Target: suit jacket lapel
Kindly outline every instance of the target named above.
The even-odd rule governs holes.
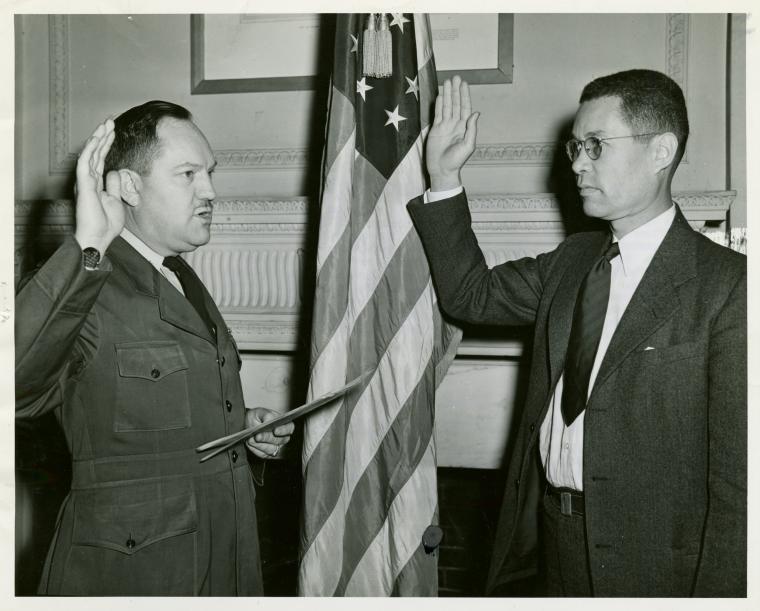
[[[619,367],[627,356],[658,329],[681,305],[676,290],[678,286],[696,275],[695,263],[696,249],[695,233],[690,227],[678,208],[674,221],[652,260],[625,311],[614,333],[601,365],[594,386],[595,390]]]
[[[163,320],[189,333],[196,335],[213,343],[214,341],[205,324],[190,302],[157,271],[150,263],[125,241],[120,236],[109,246],[108,254],[121,268],[134,285],[137,291],[157,299],[160,315]]]

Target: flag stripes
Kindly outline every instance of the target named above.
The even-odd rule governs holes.
[[[395,498],[383,527],[371,545],[357,567],[345,593],[349,596],[358,596],[374,590],[378,581],[382,584],[382,590],[389,593],[393,591],[395,579],[412,556],[419,544],[420,535],[435,518],[436,507],[425,503],[425,499],[436,498],[437,494],[436,485],[434,443],[432,437],[424,455],[413,475]]]
[[[335,53],[325,163],[313,322],[310,397],[326,393],[365,371],[371,372],[360,389],[310,416],[305,426],[302,455],[304,483],[299,588],[301,595],[416,595],[437,593],[437,557],[426,554],[421,546],[422,534],[429,525],[437,523],[437,502],[434,427],[434,394],[459,339],[458,332],[441,319],[422,247],[406,210],[406,203],[423,192],[422,154],[437,85],[425,17],[415,16],[413,23],[393,18],[393,78],[385,79],[364,78],[360,73],[362,16],[341,14],[337,18]]]

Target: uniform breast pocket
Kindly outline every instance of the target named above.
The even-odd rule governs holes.
[[[66,557],[61,593],[71,595],[191,595],[197,593],[197,545],[198,516],[193,481],[189,478],[184,477],[152,482],[137,481],[128,484],[78,491],[74,495],[74,517],[70,548]]]
[[[116,398],[113,425],[115,432],[147,431],[165,430],[191,427],[188,385],[188,364],[182,349],[175,341],[148,341],[116,344],[117,378]]]

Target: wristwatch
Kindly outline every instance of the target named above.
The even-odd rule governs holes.
[[[89,270],[94,270],[98,269],[101,257],[100,252],[96,248],[92,247],[88,247],[83,250],[83,263],[85,268]]]

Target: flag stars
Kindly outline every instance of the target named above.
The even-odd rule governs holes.
[[[409,85],[409,86],[405,92],[406,94],[413,93],[418,101],[419,99],[418,93],[419,91],[419,86],[417,82],[418,77],[416,75],[414,79],[410,79],[409,77],[405,77]]]
[[[352,46],[350,50],[350,53],[357,53],[358,51],[358,38],[352,35],[350,35],[350,37],[352,41]]]
[[[374,88],[366,83],[366,77],[363,77],[360,81],[357,81],[356,92],[360,94],[364,102],[366,100],[365,94],[370,90]]]
[[[391,13],[393,18],[390,24],[390,28],[395,25],[398,26],[403,35],[404,29],[404,23],[408,23],[411,21],[405,18],[402,13]]]
[[[406,118],[400,115],[398,111],[399,107],[398,104],[393,111],[385,110],[386,114],[388,115],[388,119],[385,124],[386,127],[392,123],[398,133],[399,129],[399,123],[406,120]]]

